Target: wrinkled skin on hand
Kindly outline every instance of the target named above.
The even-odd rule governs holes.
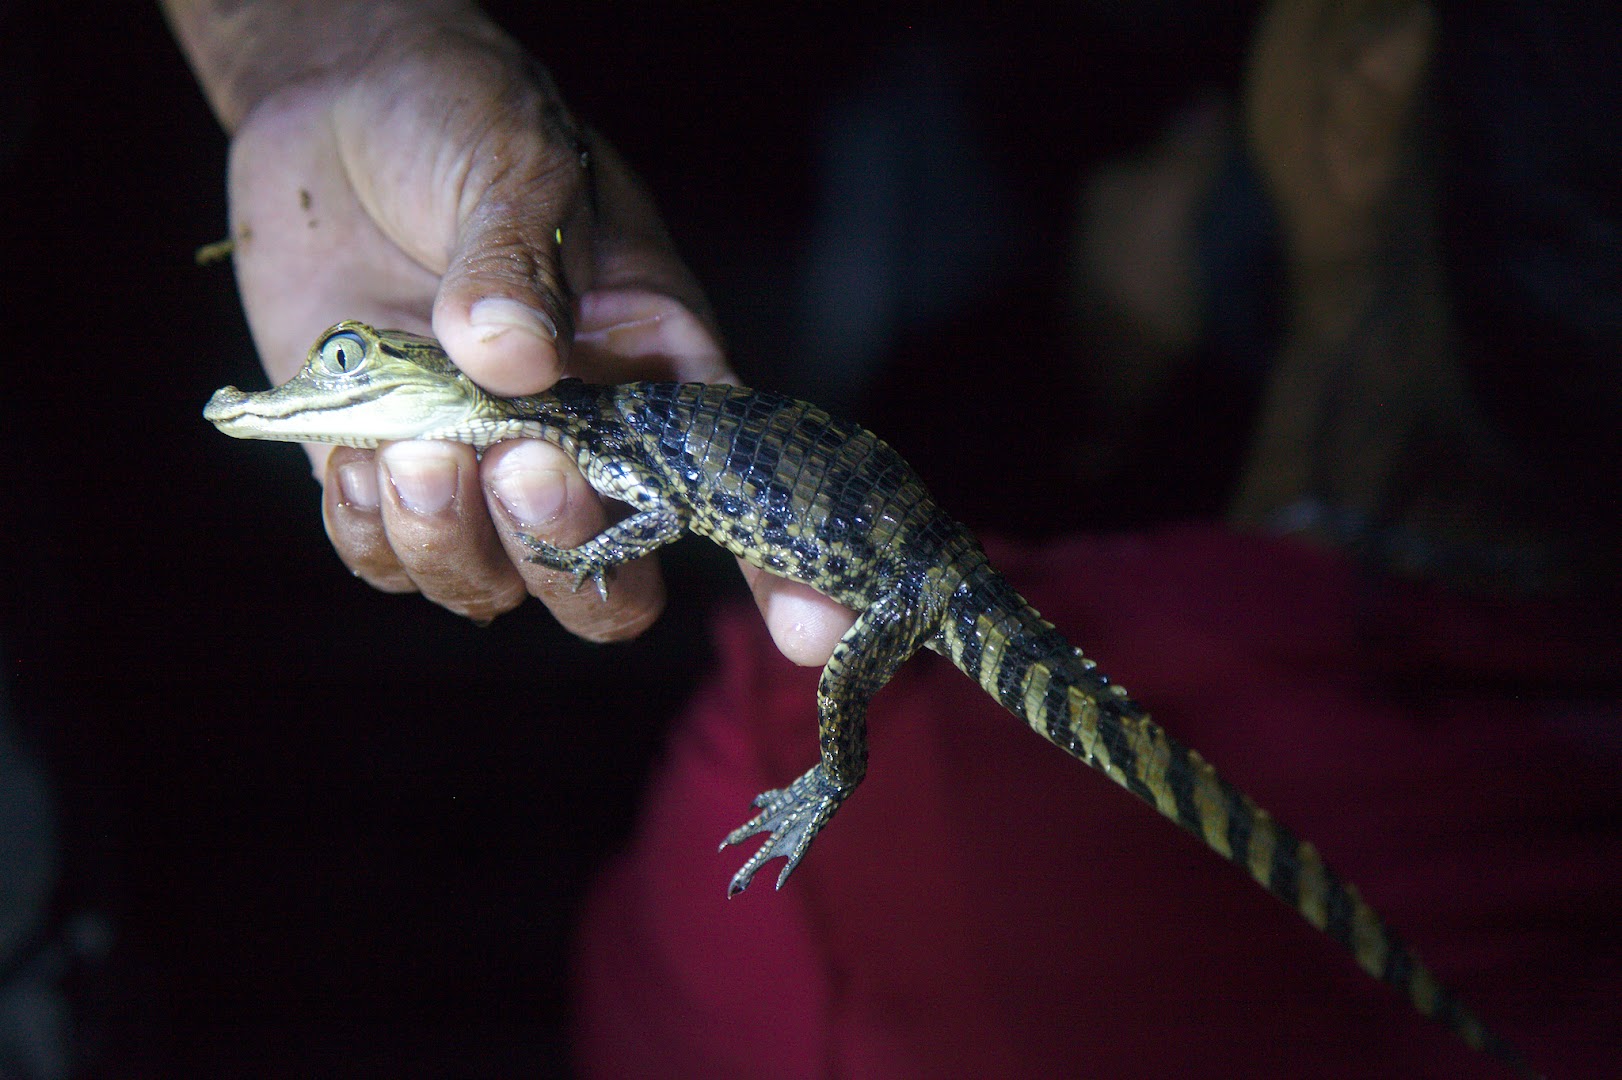
[[[601,382],[653,378],[705,381],[733,380],[700,287],[675,252],[647,193],[607,141],[578,126],[544,72],[493,26],[465,33],[442,23],[398,30],[319,73],[268,93],[249,108],[233,140],[229,187],[237,275],[253,335],[273,382],[290,377],[321,330],[344,317],[436,335],[462,370],[492,393],[512,395],[540,392],[566,373]],[[328,533],[342,561],[371,585],[390,592],[414,591],[466,617],[487,621],[536,595],[570,631],[593,641],[630,638],[653,623],[665,593],[655,560],[642,560],[619,571],[607,602],[593,590],[574,591],[568,577],[526,561],[520,530],[563,548],[588,540],[608,522],[607,509],[560,450],[538,441],[514,441],[491,448],[480,461],[465,445],[418,442],[392,444],[377,452],[310,447]],[[745,566],[755,597],[785,655],[802,664],[821,664],[851,620],[850,613],[808,589]]]

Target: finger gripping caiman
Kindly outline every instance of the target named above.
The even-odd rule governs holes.
[[[630,505],[634,513],[577,548],[561,549],[524,535],[533,560],[607,592],[612,569],[693,531],[773,574],[805,583],[858,613],[820,675],[817,698],[821,760],[798,780],[756,798],[757,815],[726,837],[722,847],[768,834],[730,882],[729,895],[744,890],[765,861],[783,857],[779,887],[867,770],[866,712],[870,699],[920,647],[942,653],[1039,734],[1096,769],[1195,835],[1351,952],[1359,965],[1475,1046],[1529,1076],[1521,1057],[1443,987],[1352,887],[1329,868],[1319,854],[1226,781],[1196,752],[1180,744],[1023,599],[993,567],[972,533],[940,510],[911,468],[881,438],[803,401],[729,385],[646,383],[600,386],[564,379],[547,393],[512,400],[490,397],[462,375],[431,339],[341,322],[318,341],[301,373],[281,387],[254,395],[223,388],[205,412],[228,435],[371,446],[395,438],[449,439],[483,448],[508,437],[544,438],[572,455],[594,490]]]

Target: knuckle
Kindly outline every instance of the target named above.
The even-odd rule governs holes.
[[[411,553],[409,558],[401,554],[405,569],[419,590],[432,601],[455,612],[475,618],[489,618],[514,608],[524,599],[525,591],[522,584],[503,559],[498,562],[484,557],[482,552],[469,552],[461,549],[437,550],[431,548]]]
[[[594,643],[610,643],[631,640],[643,633],[657,620],[663,606],[662,600],[658,606],[650,608],[644,605],[636,606],[616,604],[600,605],[601,610],[578,619],[570,619],[554,611],[563,626],[578,637]]]
[[[532,591],[547,607],[562,626],[575,636],[594,643],[620,642],[635,638],[647,630],[659,617],[665,607],[666,595],[656,562],[644,561],[623,566],[610,579],[610,596],[605,603],[589,582],[577,592],[573,588],[573,576],[545,570],[546,580],[538,582]]]
[[[379,591],[392,594],[409,594],[418,591],[415,583],[397,561],[389,560],[385,561],[358,562],[345,558],[344,562],[354,575],[371,587]]]
[[[481,232],[480,242],[458,259],[456,271],[465,276],[486,278],[518,285],[537,294],[546,303],[557,309],[567,294],[567,287],[560,265],[550,253],[532,241],[520,222],[493,222]]]
[[[518,607],[526,597],[523,588],[499,587],[485,591],[458,586],[449,591],[424,592],[430,600],[456,614],[478,622],[487,622]]]

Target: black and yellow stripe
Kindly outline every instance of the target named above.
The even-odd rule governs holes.
[[[1498,1059],[1523,1076],[1536,1076],[1513,1046],[1493,1034],[1467,1005],[1443,986],[1352,885],[1327,865],[1314,845],[1297,836],[1225,779],[1197,752],[1175,740],[1048,623],[988,564],[970,569],[966,588],[957,589],[941,629],[939,649],[997,700],[1055,745],[1095,768],[1193,834],[1347,950],[1364,971],[1394,987],[1420,1013],[1438,1020],[1472,1047]]]

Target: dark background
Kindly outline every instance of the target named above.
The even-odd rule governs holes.
[[[696,542],[673,551],[671,614],[638,643],[598,649],[568,638],[533,604],[480,630],[418,599],[378,595],[347,575],[322,536],[316,489],[296,448],[226,441],[199,418],[214,387],[261,380],[227,267],[196,268],[192,250],[223,235],[225,143],[155,9],[141,4],[3,6],[3,306],[0,632],[15,719],[56,775],[64,832],[58,923],[89,911],[110,931],[110,952],[85,959],[73,977],[80,1042],[95,1075],[546,1075],[564,1069],[567,945],[572,916],[593,867],[627,832],[660,732],[703,672],[705,606],[744,593],[726,559]],[[1250,10],[1206,17],[1196,5],[1141,5],[1141,19],[1070,9],[926,20],[913,13],[699,17],[681,5],[569,5],[543,21],[533,5],[499,4],[494,12],[552,68],[570,104],[615,140],[656,192],[679,244],[711,291],[740,368],[750,380],[802,389],[786,334],[818,186],[817,150],[826,114],[911,41],[927,40],[960,65],[970,122],[1004,181],[1005,265],[1051,270],[1076,178],[1088,162],[1135,145],[1199,89],[1234,85]],[[710,860],[714,837],[694,836],[693,860]]]

